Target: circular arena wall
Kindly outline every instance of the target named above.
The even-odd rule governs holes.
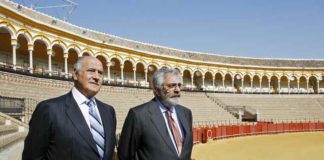
[[[72,67],[79,56],[96,56],[104,65],[106,82],[123,85],[132,85],[136,86],[149,87],[149,80],[155,70],[162,67],[169,67],[176,68],[182,73],[183,79],[184,87],[191,90],[207,90],[219,92],[240,93],[324,93],[324,60],[267,59],[226,56],[206,53],[200,53],[169,48],[130,40],[80,27],[20,5],[10,1],[0,0],[0,37],[0,64],[18,70],[27,71],[31,73],[38,73],[67,78],[71,77]]]

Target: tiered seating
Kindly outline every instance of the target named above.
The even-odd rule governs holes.
[[[23,139],[26,135],[27,134],[26,129],[27,131],[27,125],[24,124],[2,113],[0,113],[0,151],[2,151],[7,148],[13,143]]]
[[[324,108],[320,105],[319,101],[324,98],[324,96],[316,95],[244,95],[222,94],[214,94],[212,95],[224,103],[230,106],[247,106],[257,110],[258,114],[259,120],[263,121],[267,121],[298,120],[298,121],[303,120],[312,120],[310,121],[324,120]]]
[[[196,92],[183,92],[181,98],[181,103],[192,110],[194,122],[199,122],[203,121],[208,122],[221,122],[219,123],[226,122],[237,122],[237,119],[232,115],[221,107],[215,103],[210,99],[203,93]]]

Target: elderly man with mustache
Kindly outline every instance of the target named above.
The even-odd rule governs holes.
[[[180,90],[182,79],[181,75],[177,69],[161,68],[155,72],[152,78],[153,90],[155,96],[151,101],[130,109],[123,127],[118,147],[118,152],[119,160],[135,160],[133,159],[142,160],[190,160],[193,145],[192,126],[192,114],[190,110],[183,106],[179,105],[180,99]]]

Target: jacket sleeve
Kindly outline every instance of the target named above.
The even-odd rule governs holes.
[[[32,160],[45,159],[48,150],[48,146],[50,141],[50,125],[49,108],[47,104],[43,102],[37,105],[36,109],[33,114],[29,124],[29,131],[27,136],[25,140],[23,153],[22,154],[22,160]]]
[[[118,154],[119,160],[135,160],[136,158],[136,152],[139,146],[141,136],[141,131],[138,120],[134,111],[132,110],[134,109],[130,109],[126,118],[122,131],[119,141],[118,150]]]

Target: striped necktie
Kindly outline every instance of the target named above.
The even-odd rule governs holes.
[[[104,133],[104,129],[95,108],[95,104],[93,100],[90,100],[87,104],[89,108],[89,112],[90,124],[91,132],[97,147],[100,157],[100,159],[103,159],[104,155],[105,139]]]

